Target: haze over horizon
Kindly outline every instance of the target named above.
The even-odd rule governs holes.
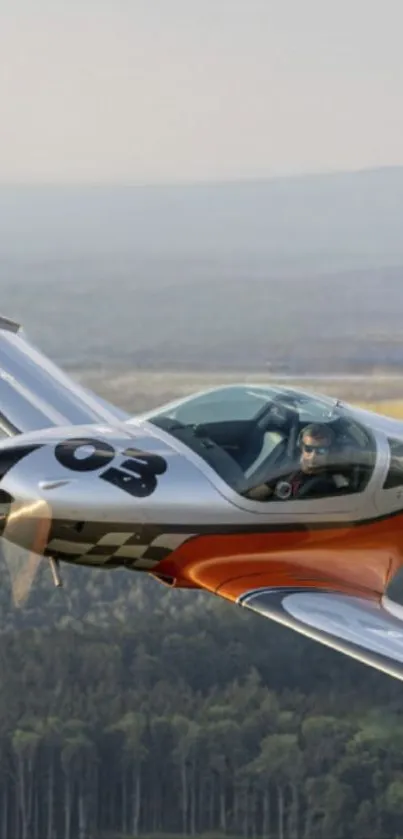
[[[177,178],[160,181],[144,180],[120,180],[102,181],[72,180],[68,181],[62,180],[24,181],[0,179],[0,189],[21,191],[26,190],[93,190],[99,191],[118,190],[161,190],[177,188],[187,190],[226,186],[271,185],[292,183],[293,185],[310,182],[339,180],[353,176],[386,176],[398,174],[403,174],[403,162],[399,164],[389,164],[372,166],[313,169],[307,169],[306,171],[261,175],[248,174],[211,177],[200,180],[190,177],[186,179]]]
[[[338,172],[403,165],[403,112],[401,94],[403,67],[400,38],[403,21],[403,8],[399,0],[341,0],[334,8],[317,0],[283,0],[217,1],[155,0],[152,4],[135,0],[86,0],[66,5],[62,0],[6,1],[1,11],[0,116],[1,124],[0,183],[152,184],[261,179],[324,172]]]

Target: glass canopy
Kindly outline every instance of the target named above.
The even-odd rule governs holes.
[[[144,418],[175,437],[205,460],[236,492],[258,501],[280,501],[362,491],[371,476],[375,460],[375,443],[368,429],[357,421],[352,411],[334,399],[290,388],[258,385],[237,385],[217,388],[183,398],[143,415]]]

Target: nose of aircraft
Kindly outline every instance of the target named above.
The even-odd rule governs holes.
[[[92,427],[52,429],[16,437],[0,443],[0,532],[2,553],[9,567],[14,589],[17,568],[19,598],[26,589],[20,580],[28,580],[28,590],[41,557],[53,557],[55,542],[69,560],[80,561],[81,555],[93,544],[97,544],[98,560],[94,564],[103,564],[109,554],[123,552],[124,548],[118,544],[118,537],[125,541],[147,522],[147,510],[161,477],[167,470],[169,451],[162,449],[160,441],[144,433],[135,435],[120,427]],[[136,548],[134,544],[130,549],[134,556]]]

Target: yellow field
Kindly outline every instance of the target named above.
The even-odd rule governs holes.
[[[82,370],[71,372],[74,378],[106,399],[133,414],[141,412],[195,392],[213,387],[241,382],[250,384],[266,382],[268,384],[284,384],[321,393],[364,408],[403,420],[402,376],[375,375],[358,377],[353,380],[341,376],[326,378],[325,376],[310,380],[278,380],[263,374],[238,374],[234,372],[225,372],[137,370],[120,372]]]
[[[389,400],[361,402],[356,403],[359,407],[389,416],[396,419],[403,419],[403,400],[396,399],[389,399]]]

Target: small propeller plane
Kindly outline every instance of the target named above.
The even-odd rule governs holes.
[[[61,585],[61,563],[147,573],[168,586],[206,590],[289,627],[399,679],[403,679],[403,608],[388,596],[389,585],[403,564],[403,423],[315,393],[274,384],[219,386],[132,417],[83,388],[35,347],[19,324],[3,316],[0,320],[0,516],[2,553],[10,574],[13,602],[20,607],[26,600],[41,560],[49,562],[56,585]]]

